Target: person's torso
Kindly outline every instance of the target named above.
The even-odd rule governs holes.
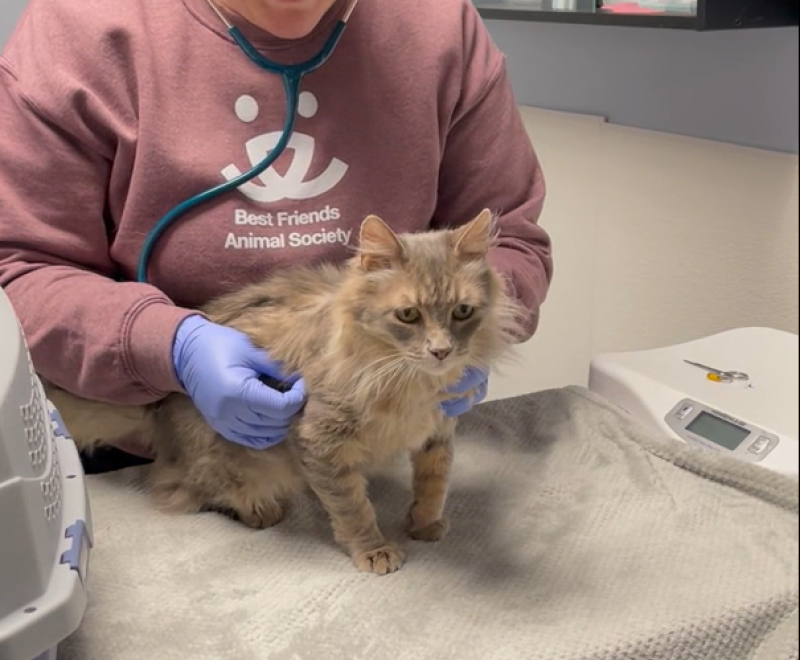
[[[299,262],[340,261],[353,254],[361,221],[369,213],[382,217],[397,231],[425,230],[436,208],[439,168],[450,118],[459,100],[463,1],[361,0],[333,56],[322,68],[303,79],[296,123],[286,150],[273,166],[238,188],[199,205],[175,221],[155,245],[148,270],[149,280],[182,305],[198,306],[214,296]],[[111,254],[123,279],[134,279],[143,239],[161,217],[182,201],[241,175],[259,162],[275,147],[285,121],[286,99],[281,78],[257,67],[224,35],[224,26],[203,0],[144,0],[119,29],[131,31],[118,44],[128,50],[125,94],[100,100],[105,109],[117,102],[119,113],[105,111],[117,139],[111,173],[108,216]],[[341,1],[306,42],[289,48],[281,42],[262,42],[263,35],[248,30],[260,52],[278,61],[296,62],[317,54],[333,26]]]

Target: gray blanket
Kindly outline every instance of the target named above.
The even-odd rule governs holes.
[[[449,510],[453,531],[438,546],[404,540],[410,556],[402,571],[384,578],[359,573],[332,543],[327,521],[312,498],[301,502],[280,526],[257,533],[214,513],[176,518],[155,514],[138,485],[143,468],[89,478],[97,538],[90,570],[90,604],[81,629],[59,648],[59,660],[784,660],[798,659],[798,495],[796,483],[755,467],[695,451],[641,429],[584,388],[569,388],[484,404],[462,419]],[[373,482],[373,499],[386,534],[399,537],[408,501],[408,469],[403,461]]]

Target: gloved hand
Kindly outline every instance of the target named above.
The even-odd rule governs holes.
[[[255,348],[246,336],[237,330],[213,323],[198,314],[187,318],[179,325],[173,345],[172,359],[178,380],[199,411],[214,430],[229,441],[254,449],[263,449],[273,446],[284,439],[292,416],[302,409],[305,398],[304,381],[296,376],[288,377],[281,372],[279,365],[271,361],[264,352]],[[264,384],[260,379],[261,375],[291,385],[291,389],[283,393]]]
[[[465,413],[478,403],[484,400],[487,395],[489,375],[487,371],[474,367],[470,367],[465,370],[459,381],[445,391],[449,394],[463,394],[439,403],[446,417],[456,417]]]

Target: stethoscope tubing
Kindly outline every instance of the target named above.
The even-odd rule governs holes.
[[[251,180],[271,167],[288,146],[294,127],[299,102],[300,86],[303,77],[321,67],[333,53],[345,29],[358,0],[353,0],[343,16],[337,23],[320,51],[313,57],[302,63],[291,65],[281,65],[271,61],[259,53],[239,30],[229,22],[211,0],[206,0],[225,24],[230,36],[249,59],[261,69],[279,75],[282,80],[287,111],[281,135],[276,145],[262,161],[245,172],[236,177],[187,199],[169,210],[154,226],[146,236],[138,260],[136,277],[138,282],[146,283],[148,279],[148,265],[156,244],[166,230],[180,218],[196,207],[238,187]]]

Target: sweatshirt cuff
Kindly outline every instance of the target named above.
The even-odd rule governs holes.
[[[181,322],[188,317],[200,312],[175,306],[160,299],[151,299],[143,302],[131,315],[123,330],[123,359],[130,376],[144,387],[151,396],[163,397],[170,393],[183,391],[174,369],[172,358],[172,346],[177,329]]]

